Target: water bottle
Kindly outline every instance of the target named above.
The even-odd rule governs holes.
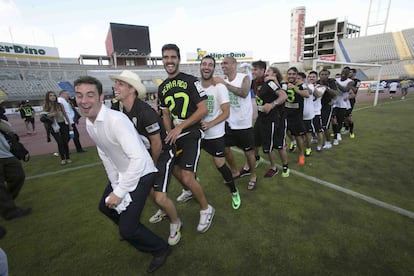
[[[69,136],[72,140],[74,137],[74,131],[72,130],[70,131],[69,132]]]

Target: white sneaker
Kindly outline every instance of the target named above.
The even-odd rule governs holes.
[[[180,240],[181,236],[181,232],[182,224],[181,219],[178,224],[170,224],[170,234],[168,238],[168,244],[172,246],[178,244],[178,243]]]
[[[178,201],[176,202],[180,202],[183,203],[188,201],[189,200],[193,198],[192,192],[189,190],[182,189],[182,193],[178,196],[176,200]]]
[[[152,223],[157,223],[161,221],[165,218],[167,217],[167,215],[163,210],[159,209],[151,218],[150,216],[149,222]]]
[[[208,205],[208,209],[206,210],[201,210],[200,213],[200,219],[199,223],[197,227],[197,231],[201,233],[203,233],[207,231],[211,225],[215,213],[215,209],[210,205]]]
[[[323,149],[331,149],[332,147],[332,146],[331,142],[326,142],[324,146],[323,145]]]
[[[334,139],[333,144],[334,145],[339,145],[339,141],[336,139]]]
[[[342,141],[341,133],[340,135],[338,132],[337,137],[338,142],[339,141]]]

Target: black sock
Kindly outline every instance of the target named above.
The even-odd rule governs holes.
[[[237,191],[235,185],[231,171],[225,163],[222,167],[218,168],[218,170],[221,174],[223,178],[224,179],[227,186],[229,186],[231,192],[234,193]]]
[[[260,155],[256,155],[255,157],[257,162],[258,161],[260,160]]]
[[[354,122],[350,123],[349,128],[351,135],[353,133],[354,123],[352,123]]]
[[[286,165],[283,165],[283,171],[287,171],[288,169],[288,164],[284,164]]]

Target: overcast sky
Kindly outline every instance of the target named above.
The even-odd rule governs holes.
[[[290,14],[292,9],[299,6],[306,6],[306,26],[313,25],[319,20],[337,18],[362,27],[361,35],[365,34],[370,0],[352,0],[340,1],[330,0],[304,1],[288,0],[284,1],[272,0],[251,1],[243,0],[211,0],[207,1],[181,0],[155,0],[151,1],[133,0],[100,1],[90,0],[53,1],[49,0],[0,0],[0,42],[18,43],[31,45],[57,47],[61,57],[77,57],[81,54],[90,54],[105,55],[105,41],[110,22],[149,26],[152,56],[161,56],[160,49],[164,43],[175,43],[180,47],[183,57],[188,52],[196,52],[197,47],[210,52],[227,51],[252,51],[254,59],[260,59],[272,62],[289,61],[290,37]],[[392,0],[386,32],[397,31],[414,27],[413,13],[414,9],[414,2],[403,0]],[[371,23],[384,19],[388,1],[372,0]],[[377,29],[371,29],[371,33],[382,31]]]

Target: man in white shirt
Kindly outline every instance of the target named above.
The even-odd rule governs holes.
[[[81,113],[86,119],[86,126],[88,133],[97,146],[98,153],[103,162],[109,180],[99,204],[99,210],[119,226],[119,233],[126,241],[139,250],[153,255],[153,259],[146,272],[152,272],[163,265],[171,251],[167,243],[143,225],[140,221],[140,217],[157,172],[156,168],[150,155],[131,122],[125,114],[107,108],[103,103],[102,83],[95,78],[88,76],[77,78],[74,83],[76,94],[76,101]]]
[[[254,151],[254,134],[252,124],[252,119],[253,110],[251,101],[249,96],[250,90],[250,78],[246,75],[242,73],[237,73],[237,60],[232,57],[225,57],[222,62],[221,66],[225,77],[224,81],[221,77],[214,77],[215,82],[224,84],[229,92],[230,106],[230,114],[226,125],[225,144],[226,142],[225,153],[226,159],[232,171],[233,176],[236,178],[240,176],[250,174],[250,179],[248,185],[248,190],[252,190],[256,188],[257,179],[256,175],[255,166],[256,161]],[[230,148],[235,145],[244,151],[250,171],[238,171],[234,157]]]
[[[395,94],[396,94],[399,83],[395,81],[394,81],[390,83],[389,86],[389,96],[391,100]]]
[[[229,117],[230,111],[229,96],[226,88],[222,83],[214,84],[213,78],[216,62],[212,56],[207,55],[202,58],[200,65],[201,84],[208,97],[207,101],[208,113],[206,117],[200,122],[205,135],[202,141],[201,147],[212,156],[216,167],[222,176],[226,185],[230,188],[230,192],[232,197],[232,205],[233,209],[239,209],[241,202],[240,196],[235,184],[231,171],[225,162],[225,157],[224,153],[225,149],[225,141],[224,137],[225,133],[225,120]]]
[[[334,138],[333,145],[339,145],[339,143],[342,139],[340,131],[343,125],[344,121],[347,111],[351,108],[351,104],[349,100],[355,96],[353,92],[354,82],[349,77],[349,67],[344,67],[341,72],[340,78],[336,78],[336,82],[338,89],[338,94],[336,98],[334,111],[335,115],[335,119],[333,122]]]
[[[79,140],[79,132],[74,121],[75,116],[75,112],[72,106],[69,101],[70,101],[69,97],[70,97],[69,93],[67,90],[63,90],[59,92],[59,96],[57,100],[60,104],[62,104],[69,120],[69,123],[72,127],[73,132],[73,136],[69,136],[74,139],[73,140],[75,146],[78,153],[82,153],[87,151],[82,148],[82,147]]]

